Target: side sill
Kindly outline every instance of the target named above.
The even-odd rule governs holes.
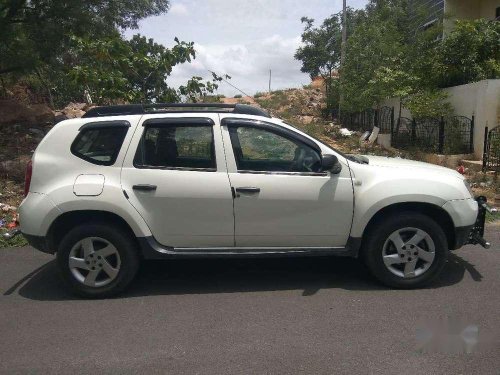
[[[357,257],[358,249],[347,247],[316,247],[308,248],[304,247],[298,248],[268,247],[264,248],[238,247],[210,248],[182,248],[166,247],[157,242],[152,235],[148,237],[137,237],[140,247],[144,259],[162,259],[185,258],[206,258],[213,257],[217,258],[226,257],[279,257],[322,256],[340,256]]]

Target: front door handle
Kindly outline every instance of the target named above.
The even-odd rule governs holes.
[[[133,187],[131,187],[135,190],[146,191],[154,191],[158,188],[157,187],[156,185],[144,184],[139,184],[137,185],[133,185]]]
[[[260,188],[254,187],[240,187],[235,189],[237,193],[244,193],[251,194],[255,194],[260,192]]]

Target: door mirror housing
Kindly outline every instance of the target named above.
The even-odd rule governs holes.
[[[322,170],[325,171],[329,171],[333,174],[338,174],[342,170],[342,166],[338,159],[335,155],[329,154],[324,154],[326,155],[322,155]]]

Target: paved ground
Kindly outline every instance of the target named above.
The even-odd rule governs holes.
[[[131,290],[120,298],[96,301],[78,300],[67,294],[58,282],[52,257],[28,248],[0,249],[0,373],[88,373],[96,371],[110,373],[172,373],[207,374],[292,373],[315,374],[500,374],[500,227],[489,227],[488,237],[494,241],[493,249],[488,251],[475,247],[464,248],[451,257],[443,276],[433,288],[413,291],[389,290],[380,286],[367,275],[364,267],[354,260],[337,258],[185,261],[146,264]],[[471,354],[423,353],[416,351],[416,334],[422,320],[442,319],[459,317],[466,323],[478,326],[481,345]]]

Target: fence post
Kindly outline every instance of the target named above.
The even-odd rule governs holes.
[[[474,151],[474,122],[475,118],[473,114],[471,121],[470,132],[469,150],[469,153],[473,153]]]
[[[416,121],[413,117],[412,121],[411,136],[411,142],[413,146],[416,140]]]
[[[393,136],[394,128],[394,107],[392,107],[391,112],[391,120],[390,129],[391,137]]]
[[[438,153],[441,154],[443,153],[444,143],[444,136],[445,138],[444,129],[444,118],[442,115],[441,118],[439,125],[438,142]]]
[[[483,164],[482,171],[485,172],[487,167],[487,160],[488,156],[487,154],[488,138],[488,127],[486,126],[484,131],[485,131],[484,135],[483,152]]]
[[[379,121],[378,117],[379,115],[379,111],[377,108],[375,111],[374,123],[374,127],[378,127]]]

